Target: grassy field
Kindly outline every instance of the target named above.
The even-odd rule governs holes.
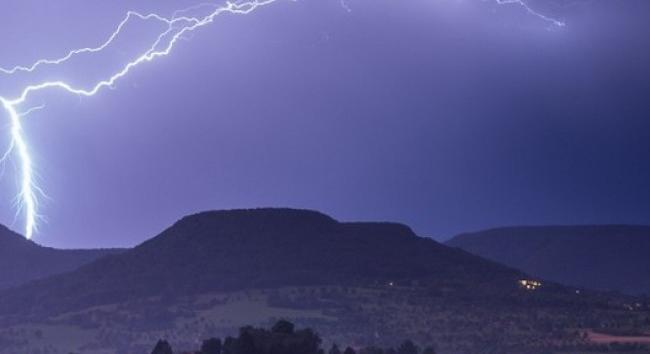
[[[0,331],[0,353],[13,354],[18,353],[65,353],[114,354],[116,349],[123,350],[130,346],[133,350],[148,349],[160,338],[168,339],[179,347],[195,347],[201,340],[211,336],[223,336],[235,334],[239,327],[247,325],[266,325],[274,319],[285,318],[303,322],[320,321],[336,321],[336,318],[325,315],[319,310],[303,310],[268,306],[268,296],[261,291],[251,291],[226,294],[205,294],[199,297],[173,300],[176,304],[167,307],[163,303],[169,299],[153,298],[143,303],[100,306],[77,312],[69,313],[52,318],[45,323],[33,323],[11,327]],[[152,313],[160,310],[159,314]]]
[[[334,342],[344,345],[369,345],[390,346],[408,337],[424,345],[433,343],[441,354],[494,353],[522,353],[551,353],[555,347],[589,348],[591,353],[605,350],[594,345],[611,344],[600,341],[591,328],[600,323],[638,326],[648,313],[637,311],[627,311],[624,306],[573,312],[553,304],[532,309],[508,302],[488,304],[443,295],[427,293],[418,288],[392,287],[292,287],[270,290],[257,290],[226,293],[210,293],[192,297],[163,296],[132,302],[95,307],[51,318],[44,322],[23,324],[0,330],[0,354],[56,354],[61,353],[116,354],[147,353],[158,339],[165,338],[177,349],[196,348],[204,338],[232,336],[243,325],[267,326],[279,318],[290,319],[301,327],[313,327],[322,337],[326,347]],[[576,351],[558,351],[558,354],[585,354],[583,349]],[[616,348],[608,348],[607,353],[615,353]],[[629,347],[625,353],[635,353]],[[523,292],[521,296],[534,296]]]

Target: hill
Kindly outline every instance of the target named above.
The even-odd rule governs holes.
[[[12,231],[4,226],[0,225],[0,290],[27,283],[31,281],[53,275],[70,271],[106,255],[122,252],[116,249],[108,250],[63,250],[41,246]]]
[[[126,252],[102,258],[70,273],[45,279],[4,293],[0,298],[0,314],[27,309],[48,314],[92,306],[167,293],[182,295],[216,291],[231,291],[289,286],[384,284],[391,282],[422,280],[441,282],[488,284],[490,288],[502,287],[515,290],[517,280],[522,277],[521,273],[458,250],[451,249],[430,239],[418,237],[407,226],[390,223],[340,223],[318,212],[286,209],[258,209],[208,212],[185,217],[157,236]]]
[[[601,226],[556,226],[500,228],[479,232],[459,235],[446,243],[450,246],[458,247],[469,252],[524,271],[539,277],[564,284],[594,289],[619,291],[630,294],[650,294],[650,257],[650,226],[605,225]]]
[[[126,252],[101,258],[74,271],[44,279],[0,293],[0,353],[146,353],[154,339],[165,337],[177,348],[193,348],[201,337],[233,335],[241,324],[267,324],[276,318],[288,318],[317,330],[326,342],[353,343],[357,345],[392,345],[408,337],[421,343],[435,343],[443,354],[505,352],[510,354],[547,352],[551,349],[593,348],[585,332],[610,326],[643,334],[650,324],[647,305],[633,298],[588,292],[535,280],[516,270],[416,235],[407,226],[393,223],[341,223],[319,212],[288,209],[256,209],[207,212],[185,217],[157,236]]]

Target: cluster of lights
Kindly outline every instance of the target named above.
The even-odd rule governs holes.
[[[538,281],[534,280],[530,280],[522,279],[523,280],[519,280],[519,285],[523,288],[527,290],[533,291],[539,289],[542,285],[542,283]]]

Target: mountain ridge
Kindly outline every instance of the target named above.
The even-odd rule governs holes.
[[[483,231],[461,234],[446,242],[448,246],[458,247],[467,251],[503,264],[514,267],[543,278],[570,285],[600,290],[618,291],[637,295],[650,293],[650,280],[644,278],[643,274],[650,272],[650,262],[645,255],[650,254],[650,226],[642,225],[608,224],[606,225],[589,225],[521,226],[489,229]]]
[[[170,292],[181,294],[283,286],[304,286],[326,284],[369,283],[432,278],[441,282],[448,282],[447,276],[457,271],[454,282],[467,276],[474,281],[492,281],[514,288],[521,272],[443,245],[431,239],[419,237],[407,226],[395,223],[341,223],[319,212],[291,209],[262,208],[204,212],[184,217],[158,235],[123,253],[107,256],[85,265],[74,271],[38,281],[0,293],[0,315],[27,308],[31,311],[44,312],[68,311],[85,306],[101,305],[109,299],[118,301]],[[83,290],[89,283],[93,284],[92,289]]]
[[[0,354],[37,354],[56,345],[60,353],[76,352],[103,353],[140,353],[148,351],[152,337],[169,337],[179,347],[190,348],[197,335],[230,335],[241,325],[263,324],[274,318],[290,318],[314,327],[329,342],[354,342],[360,345],[389,344],[408,337],[421,343],[436,343],[444,354],[479,353],[542,354],[573,348],[595,348],[586,332],[607,326],[643,331],[650,315],[650,305],[633,297],[573,288],[534,278],[518,270],[417,235],[407,226],[395,223],[358,223],[340,222],[322,213],[307,210],[262,208],[204,212],[183,217],[156,236],[123,253],[108,255],[71,271],[0,292]],[[68,340],[61,342],[62,327]]]
[[[0,224],[0,290],[17,286],[53,275],[71,271],[84,264],[110,254],[120,253],[124,249],[59,249],[40,245],[33,241],[29,240],[5,226]]]

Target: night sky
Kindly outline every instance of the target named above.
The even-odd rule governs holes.
[[[337,0],[280,1],[246,16],[225,15],[178,45],[172,55],[137,68],[114,88],[87,99],[55,91],[36,95],[25,108],[45,104],[46,108],[28,116],[23,123],[42,187],[49,196],[39,209],[45,218],[33,240],[55,247],[131,246],[153,236],[184,215],[204,210],[272,206],[318,209],[340,220],[387,220],[407,223],[421,235],[443,240],[460,232],[498,226],[527,224],[650,223],[650,4],[647,0],[531,1],[531,7],[568,23],[563,29],[555,28],[516,5],[502,6],[479,0],[347,0],[351,13]],[[129,9],[167,14],[198,1],[5,0],[0,15],[0,66],[9,67],[63,54],[69,49],[97,44],[104,40]],[[159,28],[145,23],[135,23],[109,52],[77,58],[65,67],[48,67],[33,75],[0,76],[0,95],[11,95],[26,82],[60,78],[84,85],[106,76],[143,49]],[[21,214],[15,219],[14,197],[17,191],[14,164],[8,161],[0,185],[0,222],[20,231],[24,225]],[[9,143],[7,124],[1,124],[1,144]]]

